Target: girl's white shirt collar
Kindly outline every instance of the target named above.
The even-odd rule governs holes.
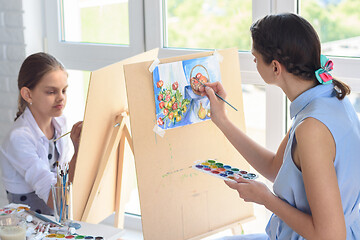
[[[27,107],[26,107],[23,114],[19,117],[23,117],[25,119],[24,120],[28,121],[33,131],[34,131],[35,137],[40,139],[43,138],[48,140],[49,141],[39,127],[29,108]],[[54,117],[52,120],[52,123],[55,129],[55,136],[58,137],[65,133],[65,129],[64,129],[60,126],[66,126],[66,121],[64,117],[62,116],[58,117]]]

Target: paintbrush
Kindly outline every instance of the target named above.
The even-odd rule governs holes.
[[[28,213],[34,216],[39,219],[44,221],[50,223],[63,227],[63,225],[54,221],[53,221],[50,219],[40,214],[29,209],[25,209],[27,213]]]
[[[52,141],[55,142],[65,136],[71,133],[71,131],[68,132],[62,135],[54,140]]]
[[[235,110],[238,111],[237,109],[228,102],[215,92],[214,92],[216,96],[227,104]],[[199,80],[198,82],[205,88],[206,86],[204,83]]]

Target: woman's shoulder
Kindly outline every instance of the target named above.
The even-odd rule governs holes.
[[[354,131],[354,129],[358,129],[358,132],[360,132],[360,122],[355,111],[350,102],[346,97],[342,100],[337,99],[335,96],[331,98],[320,98],[316,99],[309,104],[305,109],[302,114],[300,122],[304,121],[309,118],[315,119],[325,125],[329,130],[332,134],[335,139],[341,139],[347,134]],[[316,126],[313,124],[309,124],[307,125]],[[313,120],[311,122],[316,124]]]
[[[329,130],[325,123],[314,117],[310,116],[301,121],[296,128],[296,135],[299,136],[299,135],[308,140],[312,140],[314,137],[322,134],[326,132],[329,132]]]

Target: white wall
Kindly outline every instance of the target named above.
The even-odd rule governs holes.
[[[12,124],[14,117],[16,113],[18,93],[17,84],[17,75],[21,64],[25,57],[25,48],[23,18],[22,0],[0,0],[0,142]]]
[[[12,124],[16,113],[18,93],[17,84],[17,75],[21,64],[25,57],[25,49],[24,32],[22,0],[0,0],[0,142],[2,140]],[[7,203],[5,192],[1,183],[0,188],[0,206]]]
[[[17,84],[17,77],[21,64],[26,56],[36,52],[43,51],[43,22],[42,24],[43,15],[42,0],[0,0],[0,142],[1,142],[13,123],[17,110],[18,91]],[[7,201],[3,186],[0,183],[0,207],[8,202]]]

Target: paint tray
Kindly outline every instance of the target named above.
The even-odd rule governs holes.
[[[253,173],[248,172],[244,170],[227,165],[212,159],[209,159],[209,160],[197,162],[191,167],[197,170],[208,174],[228,181],[234,181],[236,182],[235,178],[236,176],[240,176],[246,179],[254,180],[254,179],[258,178],[258,175]]]

